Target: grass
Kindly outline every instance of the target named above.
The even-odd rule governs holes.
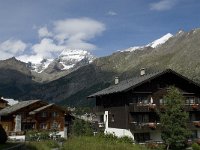
[[[139,145],[136,145],[122,142],[116,141],[107,140],[103,138],[99,137],[90,137],[85,136],[81,137],[76,137],[70,138],[66,141],[65,142],[62,148],[62,150],[134,150],[147,150],[146,148]],[[55,141],[43,141],[39,142],[31,142],[27,144],[27,148],[31,150],[50,150],[54,144]],[[54,145],[57,146],[59,145]]]
[[[0,150],[1,150],[12,147],[19,144],[20,143],[10,143],[8,142],[4,144],[0,144]]]
[[[145,150],[145,148],[138,145],[129,144],[129,143],[118,142],[106,140],[104,138],[96,137],[75,137],[70,139],[65,142],[64,146],[64,150],[79,150],[77,149],[86,150],[134,150]]]

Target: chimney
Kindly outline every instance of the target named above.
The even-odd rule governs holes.
[[[145,75],[145,68],[141,68],[140,70],[140,74],[141,76]]]
[[[117,77],[115,77],[115,85],[119,83],[119,78]]]

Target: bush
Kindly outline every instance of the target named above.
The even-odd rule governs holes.
[[[77,119],[73,122],[72,131],[73,135],[78,136],[83,136],[87,135],[85,136],[89,136],[93,135],[93,131],[90,123],[87,122],[79,119]]]
[[[0,144],[2,144],[6,143],[7,139],[7,135],[4,129],[0,123]]]
[[[59,146],[57,142],[55,141],[50,140],[50,141],[47,142],[47,146],[50,148],[58,148]]]
[[[192,149],[195,150],[200,150],[200,146],[196,143],[193,143],[192,145]]]
[[[38,132],[38,131],[33,130],[31,131],[26,132],[26,136],[25,136],[27,141],[31,141],[42,140],[49,140],[49,132],[45,131]]]

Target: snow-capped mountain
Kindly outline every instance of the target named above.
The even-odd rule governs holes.
[[[52,63],[53,59],[43,59],[40,63],[34,64],[36,63],[31,63],[30,66],[33,71],[40,73],[49,66],[50,63]]]
[[[145,46],[151,46],[149,47],[155,48],[159,46],[160,45],[164,44],[167,40],[173,36],[171,33],[167,33],[167,34],[158,39],[147,45]]]
[[[65,50],[63,51],[62,51],[58,58],[58,62],[63,65],[62,71],[63,70],[69,69],[73,67],[79,62],[83,60],[87,60],[89,64],[90,63],[96,58],[87,51],[83,50]]]
[[[156,40],[146,45],[142,46],[137,46],[131,47],[127,49],[121,50],[118,51],[123,52],[132,52],[136,50],[141,50],[145,48],[146,47],[150,47],[155,48],[163,44],[172,37],[174,36],[170,33],[167,33],[167,34]]]
[[[78,68],[79,66],[77,65],[81,63],[81,66],[91,63],[95,58],[94,56],[90,54],[91,53],[85,50],[75,49],[76,50],[67,49],[65,50],[63,50],[57,58],[53,59],[44,59],[39,63],[36,64],[32,63],[31,62],[30,67],[33,69],[31,70],[40,73],[41,73],[46,70],[48,71],[46,72],[52,72],[52,70],[54,70],[61,71],[70,69],[74,67]]]

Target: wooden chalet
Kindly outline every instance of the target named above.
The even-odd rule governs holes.
[[[144,68],[141,72],[141,76],[137,77],[124,81],[118,83],[118,77],[115,85],[109,87],[103,90],[88,96],[88,98],[96,98],[96,114],[98,115],[98,119],[99,127],[104,127],[104,133],[112,133],[118,136],[129,136],[133,138],[136,142],[143,142],[151,140],[156,141],[162,141],[161,136],[160,120],[155,110],[158,109],[163,109],[165,103],[163,99],[164,96],[167,92],[169,86],[174,86],[179,89],[185,98],[185,110],[189,112],[189,117],[188,124],[193,134],[193,138],[200,138],[200,85],[170,69],[154,73],[149,74],[145,74]]]
[[[53,104],[49,104],[46,102],[39,100],[30,100],[28,101],[22,101],[12,106],[9,106],[1,110],[0,111],[0,122],[8,134],[11,133],[18,133],[23,132],[29,130],[50,130],[55,128],[58,130],[63,131],[65,126],[66,120],[65,122],[65,117],[68,113],[67,110],[57,105]]]

